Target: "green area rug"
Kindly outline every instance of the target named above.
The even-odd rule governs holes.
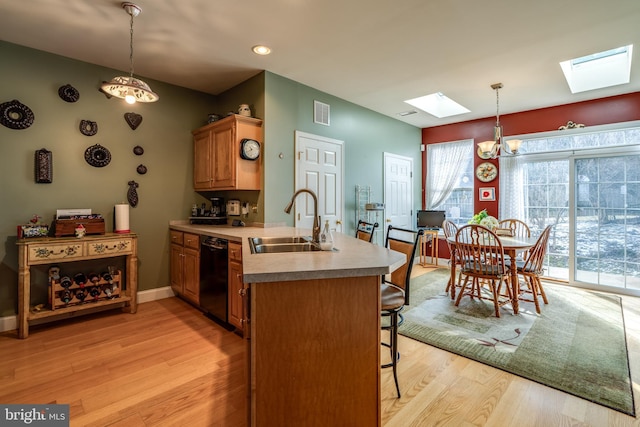
[[[519,315],[513,316],[510,305],[502,307],[501,318],[495,318],[492,302],[463,297],[458,308],[444,291],[449,275],[449,269],[438,269],[412,279],[410,293],[411,303],[403,312],[405,320],[399,331],[402,335],[526,378],[633,416],[635,412],[621,302],[619,297],[560,285],[545,284],[549,305],[542,305],[541,314],[537,316],[533,303],[521,302]]]

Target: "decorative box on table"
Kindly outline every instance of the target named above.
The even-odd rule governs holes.
[[[100,235],[105,235],[105,224],[104,219],[99,215],[95,214],[93,215],[80,216],[67,219],[55,219],[52,224],[53,233],[55,237],[74,236],[76,228],[81,224],[85,229],[87,235],[95,234]]]

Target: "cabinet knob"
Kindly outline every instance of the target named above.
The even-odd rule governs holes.
[[[239,289],[238,292],[239,295],[244,297],[246,294],[246,289],[242,288],[244,289]]]

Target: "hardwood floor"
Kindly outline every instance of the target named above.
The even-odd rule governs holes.
[[[171,298],[138,305],[138,313],[134,315],[114,311],[33,327],[27,340],[18,340],[16,331],[0,334],[0,403],[70,403],[72,426],[246,426],[246,408],[244,378],[245,349],[243,340],[232,332],[228,332],[179,299]],[[640,422],[634,418],[544,386],[400,336],[399,380],[403,393],[402,399],[396,399],[392,373],[389,369],[382,370],[382,417],[384,426],[612,426],[638,426]],[[639,298],[623,297],[632,379],[640,377],[640,302]],[[414,275],[429,271],[416,265]],[[634,384],[634,392],[639,396],[639,387]]]

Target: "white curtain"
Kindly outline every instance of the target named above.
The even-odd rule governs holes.
[[[467,170],[469,166],[469,162],[473,157],[473,140],[465,140],[463,141],[451,142],[427,145],[427,170],[425,187],[426,191],[426,209],[431,210],[435,209],[447,200],[451,193],[456,187],[457,182],[460,177],[462,172]]]
[[[524,203],[525,198],[524,189],[524,169],[518,156],[501,156],[499,162],[500,162],[499,183],[500,194],[499,201],[499,219],[507,219],[514,218],[526,221]]]

